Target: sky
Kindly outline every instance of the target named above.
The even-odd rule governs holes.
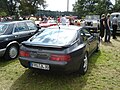
[[[48,5],[46,9],[45,10],[58,11],[67,11],[67,0],[46,0],[46,1]],[[73,7],[72,5],[76,3],[74,2],[78,0],[69,0],[69,11],[72,11]],[[115,0],[111,0],[112,3],[115,4]]]
[[[46,1],[48,5],[48,8],[47,6],[46,10],[57,11],[67,11],[67,0],[46,0]],[[69,0],[69,11],[72,11],[72,7],[73,9],[72,5],[73,3],[74,5],[76,0]]]

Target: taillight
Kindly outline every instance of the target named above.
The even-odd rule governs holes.
[[[71,59],[70,55],[51,55],[50,60],[57,61],[70,61]]]
[[[53,26],[53,24],[48,25],[51,26]]]
[[[19,55],[20,56],[25,57],[29,57],[30,55],[30,53],[29,52],[20,50]]]

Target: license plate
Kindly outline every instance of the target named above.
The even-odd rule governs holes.
[[[41,69],[46,70],[50,70],[50,69],[49,65],[36,63],[32,62],[30,64],[31,67]]]

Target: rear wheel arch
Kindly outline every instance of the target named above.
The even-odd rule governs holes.
[[[13,59],[14,59],[18,56],[19,52],[19,44],[16,42],[12,42],[8,44],[6,48],[5,55],[4,53],[4,58],[8,60]]]
[[[17,41],[13,41],[9,43],[6,47],[7,49],[10,45],[15,44],[19,46],[19,43]]]
[[[85,75],[86,71],[87,73],[88,67],[88,51],[85,51],[84,56],[81,62],[78,73],[82,75]]]

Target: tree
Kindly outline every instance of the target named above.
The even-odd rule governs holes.
[[[25,15],[24,14],[26,15],[31,14],[35,14],[36,12],[40,5],[41,6],[44,8],[46,7],[46,1],[44,0],[0,0],[0,13],[1,11],[7,13],[9,15],[15,15],[19,12],[17,11],[21,11],[21,14]]]
[[[79,14],[77,15],[84,16],[88,14],[97,14],[101,15],[103,13],[108,13],[112,11],[112,6],[111,8],[112,2],[111,4],[110,0],[78,0],[75,4],[73,10]]]
[[[116,12],[120,12],[120,0],[116,0],[116,2],[114,6],[114,11]]]
[[[37,12],[38,8],[40,8],[41,5],[44,9],[47,5],[46,6],[46,1],[44,0],[21,0],[20,3],[20,8],[22,15],[26,15],[35,14]]]
[[[0,16],[6,16],[8,13],[6,6],[7,0],[0,0]]]

